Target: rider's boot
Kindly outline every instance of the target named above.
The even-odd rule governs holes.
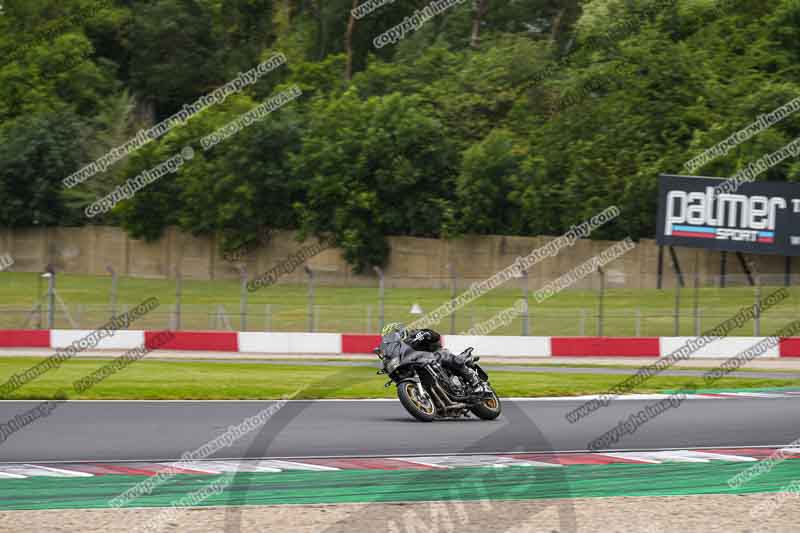
[[[487,385],[487,384],[480,379],[476,371],[470,368],[467,368],[467,375],[466,375],[468,384],[471,388],[475,394],[483,397],[487,397],[492,395],[492,394]]]

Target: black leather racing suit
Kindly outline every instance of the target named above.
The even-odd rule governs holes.
[[[388,359],[399,358],[401,363],[416,362],[426,363],[436,361],[463,379],[466,383],[474,388],[480,385],[480,380],[476,371],[469,367],[468,363],[472,361],[471,356],[457,355],[446,349],[442,349],[435,352],[419,351],[402,341],[399,332],[392,332],[382,337],[380,348]]]

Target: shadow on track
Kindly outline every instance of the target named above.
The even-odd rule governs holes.
[[[536,467],[518,467],[530,472],[523,483],[509,485],[494,479],[499,468],[464,469],[463,483],[431,496],[430,501],[447,502],[445,515],[422,502],[410,505],[393,519],[389,531],[408,531],[428,527],[434,529],[445,520],[450,531],[458,531],[478,518],[491,514],[494,500],[519,500],[527,488],[536,484]],[[508,454],[535,449],[545,452],[556,451],[533,420],[520,408],[512,402],[504,402],[504,414],[495,423],[466,418],[463,422],[499,424],[497,429],[489,435],[454,450],[454,454],[481,454],[491,443],[520,442],[519,433],[525,433],[525,449],[508,450]],[[245,457],[267,457],[271,445],[284,429],[309,406],[312,402],[289,402],[263,425],[245,453]],[[559,501],[541,500],[508,528],[516,527],[529,522],[536,515],[555,506],[559,515],[559,533],[576,532],[576,515],[571,491],[567,488],[567,497]],[[363,506],[353,506],[353,511],[347,517],[325,527],[322,533],[335,533],[353,531],[354,519],[367,517],[373,504],[392,503],[381,500],[377,490],[374,498]],[[242,533],[242,508],[236,506],[237,494],[230,494],[225,517],[225,533]],[[352,376],[342,373],[327,377],[323,382],[328,386],[339,381],[343,389],[368,380],[353,382]],[[409,419],[393,417],[381,418],[376,420],[405,422],[412,431],[415,424],[423,424],[412,419],[409,414]],[[554,474],[565,487],[569,487],[565,473],[566,468],[554,467]],[[481,498],[463,502],[458,499],[466,487],[471,494],[479,493]],[[243,475],[236,486],[250,486],[245,473],[236,472],[235,479]],[[420,483],[425,483],[424,469],[418,474]],[[515,423],[500,423],[514,419]],[[435,421],[431,424],[440,424],[444,421]],[[451,420],[453,424],[462,420]],[[371,487],[362,487],[368,491]]]

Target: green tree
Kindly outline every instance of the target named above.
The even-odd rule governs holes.
[[[518,179],[522,154],[515,150],[513,137],[510,132],[503,130],[494,130],[483,141],[468,148],[463,155],[460,174],[457,178],[456,195],[458,210],[458,233],[491,234],[500,234],[518,231],[520,213],[517,205],[511,202],[512,183]]]
[[[0,199],[0,226],[14,227],[67,225],[76,221],[66,209],[61,192],[61,180],[75,168],[80,160],[81,150],[79,140],[82,127],[81,120],[67,109],[60,112],[45,112],[16,120],[0,129]]]
[[[453,148],[439,122],[431,117],[431,109],[417,97],[405,98],[398,94],[361,100],[353,89],[336,99],[316,101],[310,106],[308,127],[303,138],[301,151],[294,157],[295,175],[307,181],[307,199],[299,204],[303,229],[317,235],[332,234],[356,271],[363,271],[370,266],[383,264],[388,254],[386,235],[437,236],[441,225],[443,213],[452,197],[455,156]]]

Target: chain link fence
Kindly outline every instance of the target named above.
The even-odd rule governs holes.
[[[414,288],[394,279],[376,280],[376,287],[346,287],[325,285],[310,277],[309,284],[277,284],[249,294],[238,282],[210,282],[170,280],[110,279],[70,276],[42,277],[30,273],[22,284],[0,272],[0,296],[15,303],[0,303],[0,329],[93,329],[152,295],[158,297],[162,305],[131,325],[131,329],[142,329],[378,333],[387,321],[411,322],[450,300],[484,279],[460,278],[418,279]],[[633,289],[617,287],[600,272],[593,275],[539,303],[536,297],[537,286],[526,278],[513,279],[442,318],[435,328],[445,334],[461,334],[512,307],[520,298],[528,303],[527,313],[516,314],[489,333],[496,335],[582,336],[695,336],[730,318],[743,307],[757,303],[789,281],[781,275],[751,278],[731,275],[725,277],[684,275],[684,286],[658,290],[654,288]],[[796,318],[800,309],[800,287],[789,285],[789,297],[730,334],[744,336],[768,336]]]

